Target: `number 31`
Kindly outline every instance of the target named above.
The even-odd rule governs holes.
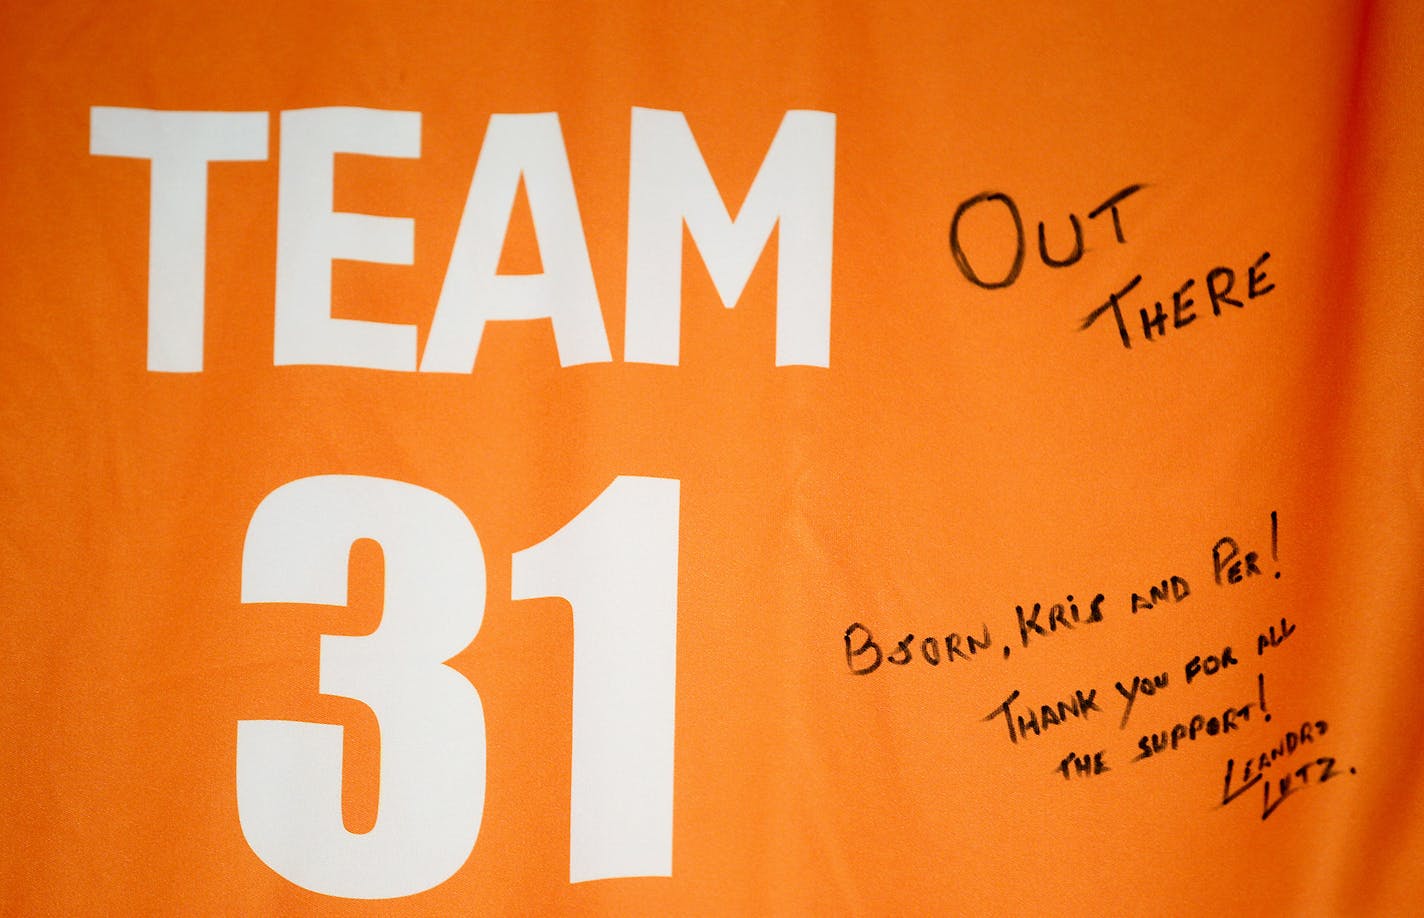
[[[236,781],[240,828],[255,854],[276,872],[304,888],[327,895],[369,899],[405,896],[428,890],[454,875],[473,851],[484,807],[486,740],[482,701],[473,684],[443,663],[463,650],[477,635],[485,608],[486,564],[479,537],[463,512],[451,500],[414,484],[373,477],[330,475],[299,479],[275,489],[259,504],[249,524],[243,553],[242,601],[346,605],[349,549],[358,538],[378,541],[385,557],[385,600],[379,627],[366,636],[322,635],[318,691],[365,702],[378,718],[380,740],[380,795],[376,825],[363,835],[345,830],[341,809],[343,727],[338,725],[276,720],[238,721]],[[679,481],[621,475],[578,515],[545,540],[513,555],[512,599],[563,597],[571,603],[574,618],[570,881],[671,874]]]

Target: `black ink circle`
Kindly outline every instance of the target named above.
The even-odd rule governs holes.
[[[1023,223],[1019,211],[1011,198],[1000,192],[984,192],[961,203],[955,213],[951,223],[949,241],[952,254],[958,267],[967,280],[985,289],[997,289],[1009,286],[1016,280],[1023,266],[1025,255],[1025,243]],[[1000,201],[1008,208],[1016,229],[1016,253],[1012,266],[1004,279],[997,282],[988,282],[981,279],[970,265],[959,241],[959,222],[966,211],[972,206],[994,200]]]

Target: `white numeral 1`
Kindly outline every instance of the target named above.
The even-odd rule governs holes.
[[[240,826],[252,850],[274,871],[306,889],[333,896],[374,899],[413,895],[438,885],[458,871],[474,847],[484,807],[486,738],[481,699],[466,678],[444,664],[477,635],[485,609],[485,560],[478,536],[460,509],[439,494],[407,483],[371,477],[334,475],[298,479],[271,492],[253,513],[244,547],[242,601],[345,605],[349,548],[361,537],[378,541],[386,561],[382,622],[370,636],[322,636],[318,691],[360,700],[374,711],[380,728],[380,795],[375,826],[366,834],[346,831],[341,814],[342,729],[339,725],[259,720],[238,722],[236,783]],[[512,598],[564,597],[574,606],[574,650],[570,881],[671,874],[679,487],[677,480],[623,476],[553,536],[514,556]]]
[[[671,875],[679,493],[678,480],[623,476],[616,479],[591,505],[545,541],[514,554],[512,592],[514,600],[554,596],[566,598],[574,609],[570,882],[618,877]]]

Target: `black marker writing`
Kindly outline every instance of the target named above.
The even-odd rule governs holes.
[[[1253,703],[1248,703],[1237,708],[1227,708],[1218,716],[1195,715],[1186,723],[1178,723],[1167,730],[1144,735],[1138,740],[1139,753],[1132,761],[1137,762],[1168,751],[1175,751],[1185,742],[1193,742],[1204,736],[1212,737],[1231,732],[1240,728],[1240,722],[1249,722]]]
[[[1034,603],[1027,612],[1024,606],[1015,606],[1022,647],[1028,647],[1031,635],[1044,636],[1062,629],[1069,630],[1077,624],[1091,624],[1103,621],[1101,608],[1105,595],[1099,592],[1090,603],[1086,616],[1082,616],[1078,605],[1070,593],[1065,603],[1055,603],[1046,609],[1039,603]],[[1046,612],[1045,618],[1039,619]]]
[[[1149,610],[1162,603],[1178,603],[1191,595],[1190,585],[1184,578],[1174,575],[1167,579],[1162,580],[1160,586],[1155,585],[1149,588],[1149,593],[1146,598],[1133,591],[1131,598],[1131,613]]]
[[[1268,780],[1263,783],[1263,806],[1261,820],[1267,820],[1286,798],[1310,787],[1321,785],[1342,773],[1337,770],[1335,757],[1318,757],[1314,762],[1307,762],[1290,774],[1280,777],[1274,781]],[[1276,789],[1275,801],[1271,800],[1273,784]],[[1351,767],[1348,773],[1352,775],[1356,773],[1356,769]],[[1312,768],[1314,772],[1312,782]]]
[[[1247,301],[1261,297],[1275,289],[1275,284],[1266,282],[1263,265],[1270,257],[1270,252],[1265,252],[1248,268],[1245,300],[1229,296],[1237,282],[1237,273],[1230,268],[1221,266],[1210,269],[1204,277],[1207,296],[1214,316],[1222,316],[1222,303],[1243,309]],[[1112,312],[1123,347],[1129,349],[1133,346],[1128,321],[1124,318],[1123,305],[1129,295],[1143,279],[1139,273],[1119,289],[1109,295],[1107,301],[1084,317],[1079,326],[1080,331],[1088,330],[1104,314]],[[1193,311],[1197,303],[1188,293],[1196,282],[1193,277],[1181,284],[1171,295],[1171,329],[1182,329],[1193,323],[1199,316]],[[1168,328],[1168,315],[1160,299],[1154,302],[1151,311],[1144,307],[1138,309],[1142,338],[1149,342],[1164,336]]]
[[[1202,675],[1212,675],[1240,662],[1235,659],[1231,646],[1227,646],[1220,655],[1195,656],[1184,665],[1186,683],[1190,685],[1192,681]]]
[[[1257,635],[1257,650],[1258,656],[1263,655],[1267,649],[1276,648],[1295,632],[1296,626],[1289,623],[1283,616],[1280,620],[1280,632],[1278,633],[1275,625],[1269,626],[1267,631]]]
[[[1055,771],[1061,774],[1066,781],[1073,775],[1084,777],[1101,774],[1112,769],[1105,764],[1103,760],[1106,750],[1100,750],[1094,753],[1084,753],[1080,755],[1071,752],[1061,760]]]
[[[1116,690],[1127,700],[1120,724],[1120,729],[1124,729],[1139,693],[1150,697],[1169,685],[1168,674],[1164,672],[1147,678],[1133,676],[1131,689],[1126,688],[1121,681],[1115,683]]]
[[[1012,285],[1021,273],[1026,256],[1024,222],[1017,204],[1004,192],[991,191],[978,194],[960,203],[954,212],[949,231],[949,245],[954,261],[960,272],[968,281],[984,289],[1000,289]],[[1006,274],[998,280],[986,280],[971,264],[962,242],[960,228],[962,219],[974,208],[987,203],[998,203],[1007,210],[1014,227],[1014,258]],[[1058,269],[1069,267],[1081,260],[1085,252],[1083,225],[1075,214],[1070,213],[1067,218],[1073,237],[1073,243],[1067,254],[1060,257],[1050,254],[1045,221],[1039,221],[1037,229],[1039,259],[1048,267]],[[1095,220],[1105,212],[1110,213],[1117,244],[1126,243],[1119,207],[1125,200],[1146,186],[1134,183],[1114,193],[1086,214],[1089,220]]]
[[[1011,743],[1018,743],[1020,737],[1026,737],[1030,731],[1036,736],[1041,734],[1051,726],[1057,726],[1075,718],[1086,719],[1091,711],[1102,711],[1096,703],[1096,689],[1090,689],[1085,696],[1083,690],[1076,690],[1072,699],[1058,701],[1052,704],[1024,705],[1016,713],[1011,707],[1021,694],[1018,690],[1012,691],[1005,701],[982,719],[988,723],[996,717],[1003,717]]]
[[[1275,745],[1259,753],[1240,760],[1228,757],[1225,768],[1222,805],[1227,805],[1254,787],[1264,779],[1266,771],[1272,768],[1278,761],[1292,756],[1297,750],[1313,744],[1328,733],[1329,725],[1323,720],[1302,723],[1299,728],[1287,731]]]
[[[845,657],[848,669],[854,675],[868,675],[876,671],[884,663],[905,667],[917,658],[931,666],[938,666],[941,662],[952,663],[957,659],[968,661],[992,644],[987,624],[982,626],[982,638],[971,634],[948,633],[942,640],[936,635],[924,636],[917,639],[915,634],[907,634],[887,653],[875,639],[869,628],[856,621],[846,628],[843,636]]]

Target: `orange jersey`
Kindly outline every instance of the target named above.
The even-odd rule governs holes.
[[[0,313],[3,709],[0,910],[8,914],[349,914],[1406,915],[1424,902],[1421,740],[1411,709],[1424,585],[1424,338],[1419,322],[1424,20],[1408,2],[961,5],[928,3],[282,4],[11,2],[0,11]]]

